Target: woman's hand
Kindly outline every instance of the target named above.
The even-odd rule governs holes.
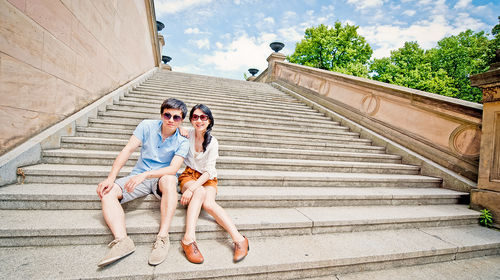
[[[182,205],[188,205],[193,195],[193,192],[191,190],[187,189],[186,190],[183,194],[180,201]]]
[[[179,128],[179,133],[183,136],[187,138],[189,138],[189,133],[188,129],[187,129],[183,127],[179,127],[178,130]]]

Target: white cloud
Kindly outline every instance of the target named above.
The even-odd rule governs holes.
[[[223,44],[220,42],[216,42],[216,44],[215,44],[218,49],[222,49],[223,48]]]
[[[414,10],[405,10],[403,13],[403,14],[411,17],[412,16],[416,14],[416,11]]]
[[[201,33],[199,29],[197,28],[188,28],[183,32],[186,34],[199,34]]]
[[[267,24],[275,24],[274,18],[270,17],[265,17],[263,21]]]
[[[347,3],[351,4],[356,6],[356,10],[360,10],[371,9],[379,7],[383,5],[386,0],[347,0]]]
[[[283,28],[278,30],[279,35],[281,36],[279,40],[286,41],[298,42],[301,41],[304,37],[304,31],[303,29],[300,33],[298,30],[298,28],[294,27],[286,27],[288,28]]]
[[[269,43],[275,40],[277,36],[275,34],[267,33],[262,33],[255,37],[249,37],[246,33],[242,33],[232,41],[221,49],[207,55],[203,55],[201,59],[201,63],[208,65],[214,65],[218,70],[229,71],[241,70],[243,72],[252,67],[257,68],[262,71],[267,67],[267,63],[266,59],[272,51],[269,46]]]
[[[405,28],[391,25],[384,25],[364,27],[360,27],[358,30],[359,34],[365,37],[374,50],[373,57],[378,58],[390,56],[390,51],[397,49],[403,46],[406,41],[417,41],[422,48],[427,49],[435,47],[437,41],[450,34],[456,32],[455,28],[447,23],[444,17],[436,15],[432,21],[422,21]]]
[[[210,43],[208,39],[206,37],[205,39],[195,40],[194,42],[197,46],[199,49],[203,49],[204,48],[206,49],[210,49]]]
[[[454,7],[454,9],[464,9],[468,7],[472,2],[472,0],[459,0]]]
[[[155,3],[155,10],[157,14],[157,17],[161,15],[162,14],[173,14],[193,7],[212,2],[212,0],[156,0]]]

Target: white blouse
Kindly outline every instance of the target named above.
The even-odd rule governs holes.
[[[211,141],[207,147],[205,152],[196,152],[195,147],[195,129],[193,128],[188,129],[189,135],[190,148],[187,156],[184,161],[185,165],[201,173],[208,172],[210,176],[209,180],[217,177],[217,174],[215,166],[216,164],[216,160],[219,156],[218,151],[218,142],[216,138],[212,135]]]

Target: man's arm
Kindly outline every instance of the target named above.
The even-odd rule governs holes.
[[[136,186],[142,182],[146,179],[153,178],[159,178],[165,175],[175,175],[181,166],[184,160],[183,156],[175,155],[172,160],[169,166],[160,169],[148,171],[138,174],[130,179],[124,186],[125,190],[128,192],[132,192]]]
[[[131,154],[140,146],[141,142],[136,136],[132,135],[127,144],[122,150],[117,157],[114,162],[111,170],[108,176],[105,180],[98,184],[97,193],[99,196],[101,198],[110,191],[118,174],[121,169],[125,164],[130,157]]]

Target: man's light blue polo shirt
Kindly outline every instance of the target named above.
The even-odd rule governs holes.
[[[141,154],[135,166],[130,175],[134,175],[152,170],[156,170],[170,165],[171,161],[176,154],[184,158],[187,156],[189,149],[189,141],[186,137],[181,136],[178,129],[176,131],[173,135],[167,138],[162,142],[161,128],[162,124],[162,120],[143,120],[136,128],[133,134],[142,142]]]

